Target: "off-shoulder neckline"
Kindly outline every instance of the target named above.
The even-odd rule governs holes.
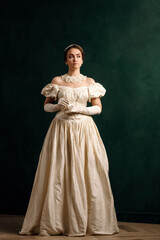
[[[93,85],[97,84],[97,82],[84,86],[78,87],[72,87],[60,85],[52,83],[49,83],[52,85],[65,88],[74,89],[87,88]]]

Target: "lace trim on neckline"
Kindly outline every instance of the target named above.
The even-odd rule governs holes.
[[[64,82],[69,82],[74,83],[81,82],[85,80],[86,80],[86,76],[85,76],[81,74],[77,76],[71,76],[67,74],[65,74],[61,76],[62,80],[66,81]]]

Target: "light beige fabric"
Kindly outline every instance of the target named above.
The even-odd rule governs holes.
[[[83,236],[87,234],[112,234],[118,232],[117,220],[114,207],[114,203],[108,175],[108,161],[106,151],[101,138],[92,117],[80,114],[67,114],[61,111],[59,111],[53,120],[46,135],[41,153],[32,191],[27,211],[20,234],[28,234],[53,235],[62,234],[72,236]],[[100,97],[105,94],[105,90],[98,82],[89,86],[77,88],[64,87],[52,84],[48,84],[42,91],[42,95],[53,97],[57,99],[64,97],[71,103],[77,105],[86,106],[88,100],[96,97]]]

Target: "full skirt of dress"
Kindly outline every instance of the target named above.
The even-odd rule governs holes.
[[[55,117],[52,121],[46,135],[40,156],[28,208],[26,214],[20,234],[58,235],[61,234],[72,236],[83,236],[87,234],[115,234],[118,230],[113,197],[108,175],[108,160],[105,148],[95,123],[91,117],[83,115],[79,120],[68,120],[60,119]]]

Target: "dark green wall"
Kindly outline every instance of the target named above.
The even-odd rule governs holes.
[[[45,113],[43,109],[44,98],[40,94],[42,87],[51,81],[53,76],[65,73],[67,69],[63,62],[63,48],[72,43],[78,43],[84,48],[86,55],[85,63],[82,68],[82,73],[91,77],[103,84],[107,91],[106,96],[102,99],[103,111],[101,115],[94,117],[106,147],[110,164],[110,178],[114,196],[118,219],[122,221],[159,222],[160,212],[160,180],[159,176],[160,168],[160,148],[159,144],[160,128],[160,26],[160,0],[129,0],[67,1],[51,0],[49,1],[4,1],[0,8],[1,24],[1,80],[0,84],[1,94],[1,135],[0,188],[1,192],[0,203],[0,213],[24,214],[27,206],[40,152],[46,132],[54,115]]]

